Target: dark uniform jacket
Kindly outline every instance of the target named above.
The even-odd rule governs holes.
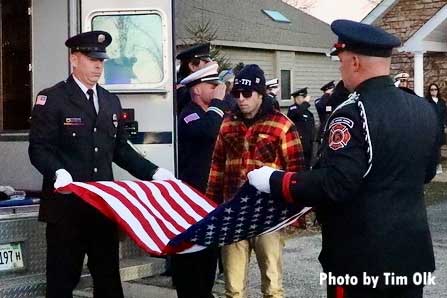
[[[40,208],[39,219],[53,223],[63,216],[65,212],[73,212],[73,210],[67,210],[66,200],[75,199],[70,196],[55,194],[53,190],[56,169],[65,169],[70,173],[74,181],[80,182],[89,181],[113,181],[112,162],[127,170],[133,175],[140,179],[150,180],[157,167],[134,151],[127,143],[127,134],[124,129],[121,119],[122,108],[118,97],[97,85],[97,90],[99,105],[99,112],[97,116],[86,97],[71,75],[68,79],[40,92],[32,113],[32,120],[29,138],[29,154],[31,162],[44,177],[43,182],[43,191],[46,195],[42,201]]]
[[[295,125],[299,133],[300,138],[303,149],[303,151],[306,167],[309,168],[312,157],[315,126],[314,117],[312,113],[308,109],[311,105],[307,102],[305,102],[300,105],[294,104],[289,107],[287,115],[289,119],[291,119]]]
[[[324,271],[339,275],[347,274],[361,276],[364,271],[369,275],[381,275],[386,272],[409,276],[410,283],[414,272],[429,272],[435,269],[433,250],[424,201],[424,185],[434,177],[437,163],[437,124],[433,110],[425,100],[396,88],[388,75],[370,79],[362,83],[356,90],[365,108],[371,145],[366,141],[359,107],[356,102],[344,103],[330,116],[319,161],[312,171],[290,175],[275,171],[270,180],[273,194],[301,202],[308,206],[317,206],[318,217],[322,227],[323,244],[320,259]],[[283,183],[289,183],[290,191],[282,187]],[[372,147],[372,155],[366,150]],[[367,162],[372,157],[372,163]]]
[[[440,131],[441,136],[439,141],[441,146],[446,144],[446,136],[444,130],[447,125],[447,110],[446,103],[443,98],[438,98],[438,102],[437,103],[430,97],[427,98],[427,99],[434,109],[437,115],[438,123]]]
[[[191,101],[187,105],[180,114],[178,126],[178,136],[179,148],[178,152],[179,166],[179,175],[180,179],[201,191],[205,193],[207,184],[215,142],[217,138],[220,126],[223,120],[225,104],[221,100],[212,99],[209,110],[205,111],[198,105]]]

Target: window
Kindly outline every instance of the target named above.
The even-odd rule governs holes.
[[[282,100],[290,100],[291,94],[291,70],[281,70],[281,96]]]
[[[127,11],[126,14],[105,15],[105,14],[95,16],[92,20],[92,26],[93,30],[103,30],[109,32],[112,37],[112,44],[107,48],[107,52],[110,58],[105,61],[104,68],[104,74],[100,81],[101,84],[106,85],[109,90],[141,90],[153,88],[160,84],[164,77],[162,19],[160,15],[156,13],[143,13],[129,14]]]
[[[268,16],[273,20],[277,22],[288,23],[292,22],[291,21],[281,13],[279,11],[269,10],[262,9],[262,12],[266,14]]]

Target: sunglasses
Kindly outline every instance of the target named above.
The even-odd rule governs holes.
[[[253,92],[254,91],[232,91],[231,93],[235,99],[240,98],[241,93],[244,98],[248,98],[252,96]]]
[[[409,80],[405,79],[399,79],[400,82],[407,82]]]
[[[430,91],[438,91],[438,89],[432,88],[431,87]]]

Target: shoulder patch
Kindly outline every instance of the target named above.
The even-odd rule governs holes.
[[[36,99],[35,105],[44,105],[46,104],[47,96],[45,95],[38,95]]]
[[[186,124],[187,124],[193,121],[200,119],[200,117],[197,113],[193,113],[189,115],[185,117],[184,117],[183,121],[184,120]]]
[[[343,117],[337,117],[331,121],[329,134],[329,147],[335,151],[346,147],[351,139],[351,134],[348,130],[353,127],[353,121],[347,118]]]
[[[351,119],[344,117],[336,117],[330,122],[329,127],[330,128],[334,125],[339,124],[343,124],[349,127],[349,128],[353,128],[354,124],[354,123]]]

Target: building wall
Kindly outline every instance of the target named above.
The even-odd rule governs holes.
[[[380,19],[376,20],[374,24],[393,34],[397,35],[403,43],[414,34],[443,7],[447,4],[447,0],[401,0]],[[432,82],[438,82],[442,83],[444,93],[447,93],[447,87],[444,82],[447,74],[447,56],[442,53],[426,53],[424,56],[424,80],[425,88]],[[412,53],[401,53],[395,52],[392,58],[392,75],[404,71],[410,74],[411,78],[411,88],[413,85],[412,79],[414,76],[414,61]]]

